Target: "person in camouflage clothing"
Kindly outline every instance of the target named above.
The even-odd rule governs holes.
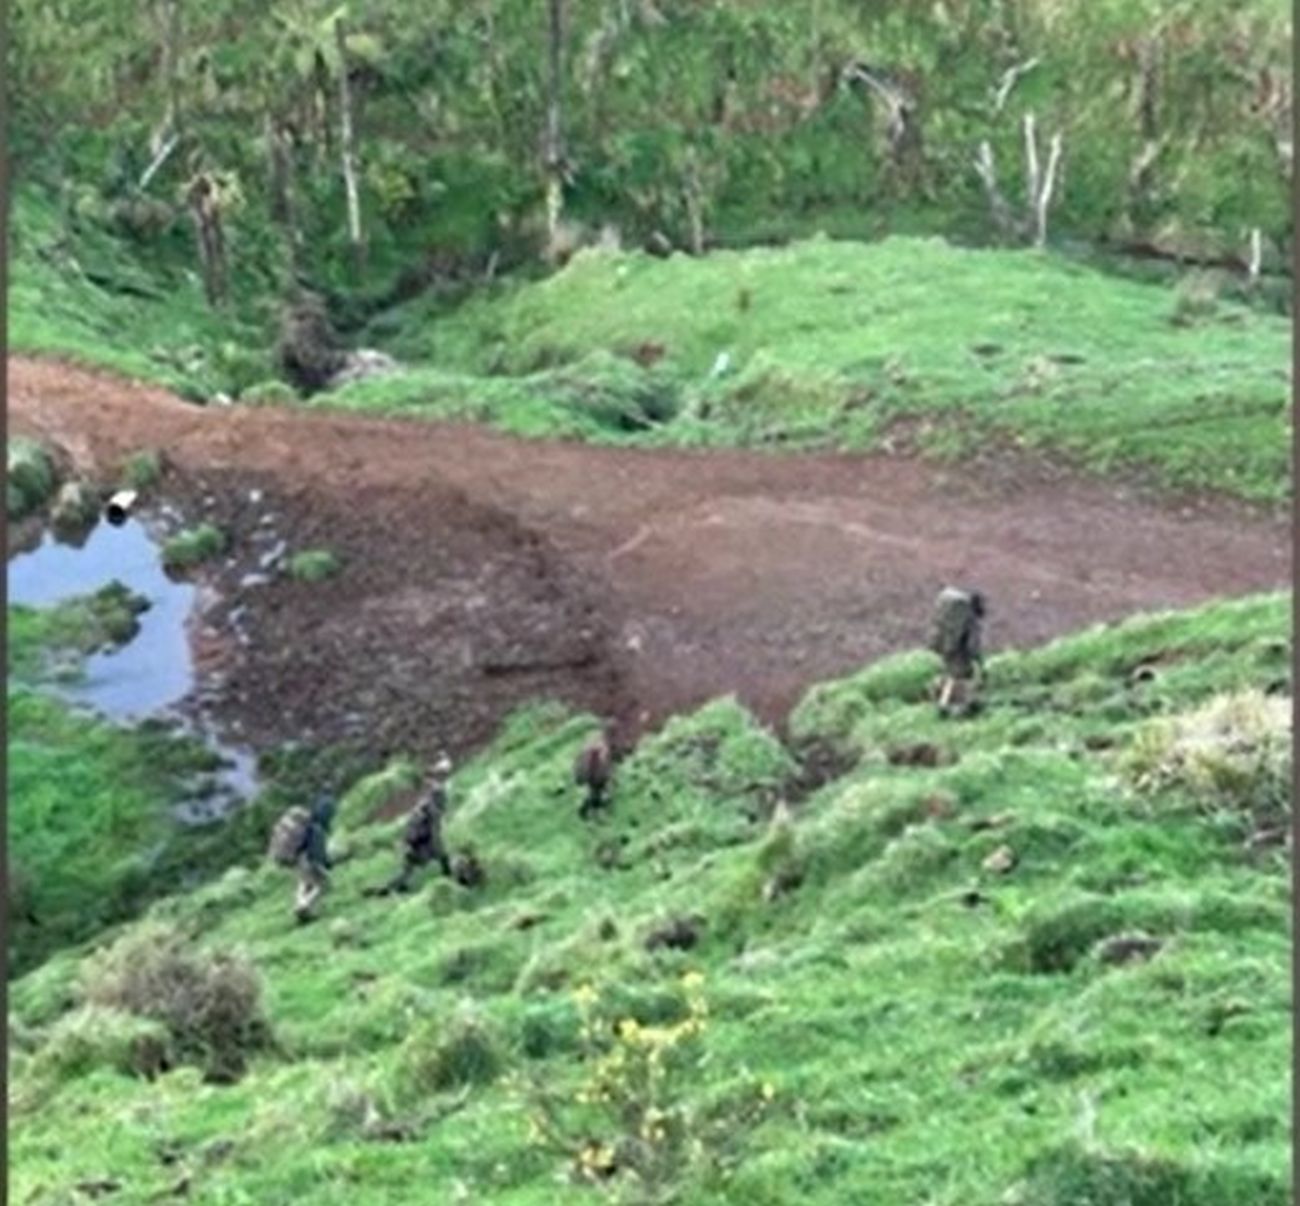
[[[380,887],[367,890],[367,895],[386,895],[393,892],[410,891],[411,880],[420,868],[436,861],[445,877],[454,878],[454,870],[443,841],[442,823],[447,807],[447,784],[451,769],[451,762],[444,753],[436,763],[423,793],[408,815],[402,836],[403,865],[395,877]]]
[[[332,862],[328,850],[328,839],[336,804],[332,797],[321,796],[310,810],[299,807],[289,809],[279,820],[272,835],[269,852],[272,859],[279,865],[296,869],[298,879],[293,912],[300,925],[314,919],[317,904],[328,887]]]
[[[578,754],[574,763],[573,774],[575,785],[585,789],[584,799],[579,809],[579,816],[584,820],[608,804],[608,792],[613,770],[613,758],[611,740],[612,726],[607,725],[594,735]]]
[[[947,587],[938,595],[930,649],[943,659],[943,672],[937,684],[937,700],[940,716],[968,715],[978,708],[975,692],[977,682],[982,685],[984,677],[984,665],[982,645],[982,623],[986,613],[985,600],[980,592]]]

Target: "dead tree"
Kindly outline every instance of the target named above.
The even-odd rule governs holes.
[[[1019,238],[1031,238],[1034,247],[1043,248],[1046,243],[1048,214],[1055,189],[1063,146],[1063,136],[1059,131],[1051,137],[1046,166],[1041,166],[1035,118],[1032,113],[1025,115],[1023,123],[1026,161],[1025,208],[1022,216],[1017,216],[999,187],[992,148],[987,139],[981,142],[974,166],[984,186],[994,224],[1004,234]]]
[[[923,166],[923,144],[917,99],[913,92],[895,73],[887,73],[862,62],[855,62],[845,68],[841,76],[845,81],[865,84],[885,106],[885,130],[887,155],[892,168],[898,176],[907,178],[915,183],[921,178]]]
[[[338,19],[334,25],[339,60],[338,67],[340,113],[340,141],[341,167],[347,202],[348,236],[352,255],[354,272],[359,280],[364,267],[364,245],[357,175],[353,122],[353,111],[349,77],[349,69],[344,22]]]
[[[1250,248],[1247,268],[1249,289],[1253,290],[1257,288],[1261,271],[1263,255],[1261,230],[1257,226],[1251,230],[1249,244]]]
[[[555,243],[562,215],[563,202],[564,161],[561,126],[562,56],[564,29],[564,0],[548,0],[548,78],[543,153],[543,167],[546,185],[546,227],[548,248]]]
[[[200,171],[191,180],[185,189],[185,198],[194,220],[199,243],[200,259],[206,295],[210,304],[217,307],[226,298],[228,274],[222,215],[223,201],[221,185],[212,173]]]

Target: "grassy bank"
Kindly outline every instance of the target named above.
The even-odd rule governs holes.
[[[602,1200],[626,1179],[601,1180],[605,1148],[633,1156],[602,1104],[577,1101],[594,1067],[585,1047],[621,1049],[624,1068],[662,1047],[661,1142],[680,1152],[661,1200],[730,1202],[1171,1203],[1288,1202],[1289,896],[1285,853],[1254,838],[1290,809],[1271,695],[1246,695],[1233,723],[1259,734],[1258,761],[1226,770],[1213,795],[1178,756],[1182,718],[1226,695],[1279,689],[1289,677],[1289,598],[1271,596],[1127,622],[993,661],[987,710],[971,722],[940,724],[924,701],[928,659],[903,656],[812,692],[792,722],[799,742],[835,750],[842,773],[796,804],[792,820],[772,815],[794,772],[790,753],[729,700],[671,722],[624,763],[612,814],[587,828],[577,822],[568,765],[590,722],[547,707],[523,714],[453,782],[452,845],[475,847],[489,880],[473,892],[432,881],[407,898],[373,899],[360,893],[394,867],[396,823],[365,824],[370,811],[407,782],[401,766],[361,783],[345,803],[336,845],[347,852],[316,926],[292,926],[289,876],[265,865],[235,866],[220,881],[154,904],[135,938],[162,950],[167,930],[186,936],[186,951],[238,950],[260,976],[271,1047],[240,1030],[248,1070],[234,1083],[212,1083],[179,1047],[149,1081],[126,1047],[84,1042],[85,1008],[105,998],[108,969],[68,950],[11,985],[11,1156],[15,1201],[51,1201],[78,1183],[112,1177],[123,1200],[143,1200],[183,1182],[194,1201],[500,1201]],[[540,1109],[534,1078],[599,1146],[560,1154],[529,1129]],[[583,1015],[640,1024],[583,1036]],[[582,1165],[596,1186],[556,1184]]]

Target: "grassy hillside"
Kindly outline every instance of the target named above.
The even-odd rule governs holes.
[[[715,253],[704,259],[587,251],[546,281],[503,286],[452,309],[426,297],[385,312],[355,338],[397,355],[404,370],[313,397],[312,405],[484,422],[517,434],[631,443],[845,448],[914,447],[936,455],[960,455],[986,443],[1044,449],[1100,471],[1130,469],[1167,486],[1215,489],[1260,502],[1289,498],[1290,327],[1286,319],[1217,295],[1224,282],[1193,275],[1176,288],[1121,279],[1061,257],[1025,251],[961,249],[934,239],[895,238],[872,244],[813,239],[784,248]],[[12,267],[10,346],[16,351],[59,354],[170,386],[203,401],[222,391],[255,403],[267,395],[276,322],[265,304],[253,300],[216,315],[205,308],[197,280],[170,276],[157,263],[135,261],[124,242],[104,233],[79,242],[76,260],[57,256],[59,219],[30,196],[20,200],[21,253]]]
[[[901,438],[900,423],[921,446],[935,452],[967,450],[989,439],[1067,454],[1095,469],[1141,468],[1171,486],[1214,488],[1258,500],[1284,499],[1289,487],[1289,323],[1216,298],[1208,282],[1190,282],[1180,290],[1122,280],[1062,259],[1028,252],[967,250],[936,240],[894,238],[874,245],[813,239],[790,247],[659,260],[646,255],[586,252],[553,278],[474,300],[433,322],[416,304],[385,317],[365,333],[405,360],[430,360],[437,366],[351,386],[319,398],[320,404],[494,420],[517,431],[535,430],[538,403],[551,401],[555,434],[584,435],[601,422],[617,437],[631,411],[653,430],[631,438],[653,442],[862,448]],[[471,374],[497,373],[479,387]]]
[[[347,852],[317,925],[292,925],[288,874],[254,863],[154,906],[108,953],[62,952],[11,985],[11,1188],[18,1203],[69,1200],[77,1183],[113,1182],[120,1202],[182,1190],[198,1202],[591,1201],[950,1203],[1283,1203],[1289,1200],[1290,907],[1285,853],[1256,838],[1289,813],[1289,698],[1260,694],[1289,684],[1289,597],[1269,596],[1132,621],[992,660],[988,710],[971,722],[939,723],[924,700],[929,656],[898,657],[811,692],[791,723],[798,750],[833,751],[844,772],[782,814],[793,756],[731,701],[722,700],[646,739],[622,769],[612,814],[587,828],[577,822],[568,764],[590,721],[545,707],[523,714],[453,782],[452,844],[475,847],[489,880],[473,891],[433,881],[406,899],[360,895],[394,866],[395,823],[366,824],[373,809],[409,781],[400,763],[358,785],[345,802],[335,845]],[[263,985],[259,1015],[247,969],[219,953],[240,952]],[[155,977],[132,989],[131,967]],[[1225,753],[1224,734],[1251,739]],[[640,1168],[640,1190],[617,1169]]]
[[[173,815],[174,805],[192,805],[212,794],[221,757],[201,742],[158,722],[125,729],[72,706],[57,691],[82,679],[85,654],[131,637],[131,618],[120,596],[100,594],[41,609],[13,605],[8,609],[7,754],[8,852],[11,881],[8,964],[10,975],[21,974],[57,951],[67,951],[140,912],[149,902],[212,877],[235,858],[261,852],[269,812],[310,794],[322,776],[337,773],[323,757],[306,777],[301,759],[267,766],[267,785],[260,799],[217,828],[183,826]]]

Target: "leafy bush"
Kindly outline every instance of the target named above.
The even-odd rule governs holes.
[[[8,477],[7,482],[7,512],[10,519],[22,518],[44,503],[53,492],[56,482],[56,475],[53,461],[44,447],[37,441],[21,437],[17,437],[8,441],[7,450]]]
[[[580,1013],[584,1076],[571,1093],[561,1093],[532,1072],[515,1078],[512,1086],[529,1118],[530,1140],[542,1152],[561,1159],[573,1181],[632,1193],[637,1200],[667,1201],[686,1178],[707,1178],[734,1166],[742,1139],[763,1115],[776,1092],[771,1084],[749,1086],[735,1101],[708,1110],[687,1100],[699,1081],[707,1055],[704,1042],[709,1013],[699,973],[687,973],[682,980],[684,1000],[679,1021],[651,1026],[623,1014],[589,984],[573,993]]]
[[[80,984],[84,1001],[161,1023],[172,1037],[178,1059],[201,1064],[210,1080],[231,1080],[242,1074],[249,1054],[268,1045],[271,1031],[262,1010],[260,977],[245,959],[227,951],[199,952],[185,935],[167,926],[146,923],[88,961]]]
[[[340,568],[340,563],[335,554],[328,550],[319,549],[301,551],[293,556],[288,562],[288,574],[296,580],[313,583],[322,581],[336,574]]]
[[[162,559],[165,566],[174,569],[190,568],[221,554],[224,550],[226,543],[224,534],[213,525],[205,523],[195,528],[185,530],[167,540],[162,548]]]

